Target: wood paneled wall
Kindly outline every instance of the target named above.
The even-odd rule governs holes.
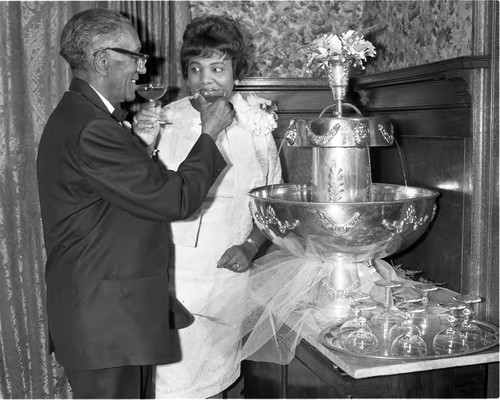
[[[372,149],[373,176],[375,181],[404,184],[404,170],[409,185],[436,189],[442,194],[438,199],[438,214],[426,234],[410,248],[392,258],[395,263],[400,263],[406,268],[424,271],[424,276],[434,281],[445,283],[448,288],[465,294],[469,293],[481,296],[484,301],[478,306],[479,318],[498,325],[498,281],[499,275],[498,240],[498,133],[488,121],[498,117],[498,96],[495,100],[488,88],[492,72],[490,57],[464,57],[391,72],[356,78],[355,85],[365,114],[384,115],[391,119],[395,128],[395,135],[401,151],[401,159],[397,147]]]
[[[384,115],[391,119],[395,128],[395,136],[399,146],[372,148],[372,173],[374,182],[403,184],[407,181],[408,185],[434,189],[440,192],[437,215],[426,234],[407,250],[392,257],[393,262],[411,270],[423,270],[422,275],[455,291],[480,295],[484,300],[478,309],[480,319],[498,324],[498,284],[499,270],[497,245],[498,241],[498,132],[492,132],[484,122],[490,118],[496,118],[491,104],[477,104],[477,101],[495,101],[492,96],[482,96],[482,100],[477,100],[478,82],[487,80],[490,69],[490,59],[486,57],[465,57],[384,73],[353,78],[347,102],[355,103],[365,115]],[[321,111],[333,101],[327,81],[320,79],[277,79],[253,78],[242,82],[237,91],[253,93],[274,101],[278,108],[279,125],[274,134],[279,147],[283,142],[283,136],[291,118],[317,118]],[[303,183],[311,181],[311,149],[291,148],[285,142],[280,153],[285,182]],[[488,156],[481,160],[480,169],[492,172],[486,176],[477,173],[478,163],[474,156],[486,152]],[[492,245],[479,247],[473,245],[479,241],[490,241]],[[478,118],[474,110],[482,110],[482,118]],[[498,96],[495,110],[498,116]],[[488,212],[478,212],[478,207]]]

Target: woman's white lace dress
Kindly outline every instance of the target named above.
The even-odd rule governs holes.
[[[223,285],[242,284],[248,277],[248,273],[235,273],[225,269],[218,269],[216,264],[226,249],[233,245],[242,243],[250,233],[253,224],[249,206],[248,192],[255,187],[281,182],[281,168],[275,143],[271,132],[277,125],[270,114],[265,115],[258,107],[258,98],[252,97],[248,103],[238,93],[231,98],[238,118],[217,138],[217,144],[228,165],[212,186],[201,210],[188,220],[172,223],[172,236],[175,247],[174,270],[170,275],[175,277],[175,295],[196,318],[192,325],[179,331],[183,358],[179,363],[158,366],[156,378],[156,398],[206,398],[221,392],[233,383],[241,373],[237,355],[240,347],[235,346],[234,351],[222,355],[212,346],[208,345],[213,322],[204,317],[196,315]],[[201,133],[200,115],[192,106],[188,97],[168,105],[171,112],[172,124],[164,127],[159,145],[159,159],[170,169],[176,169],[185,158]],[[238,329],[228,327],[227,335],[238,335]]]

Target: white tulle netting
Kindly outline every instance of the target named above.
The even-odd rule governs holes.
[[[222,353],[242,340],[240,359],[287,364],[294,358],[296,345],[305,337],[335,323],[341,323],[349,317],[351,299],[345,295],[351,292],[370,293],[373,299],[382,303],[384,299],[384,290],[374,285],[376,280],[398,280],[393,268],[386,262],[381,260],[370,262],[349,262],[337,257],[322,253],[310,239],[305,246],[306,251],[301,254],[292,254],[283,250],[277,250],[257,260],[251,270],[248,282],[243,286],[224,286],[214,299],[203,308],[197,317],[207,318],[213,322],[213,330],[207,338],[208,344],[214,346]],[[241,331],[237,338],[226,333],[236,330]]]

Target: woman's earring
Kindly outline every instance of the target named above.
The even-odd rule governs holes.
[[[240,84],[240,82],[238,79],[234,81],[234,85],[236,86]]]

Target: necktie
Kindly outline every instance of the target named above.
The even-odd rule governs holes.
[[[111,115],[115,119],[120,123],[125,120],[126,116],[127,116],[127,112],[126,112],[122,109],[118,107],[116,107]]]

